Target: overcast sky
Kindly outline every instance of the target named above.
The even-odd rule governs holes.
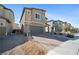
[[[19,23],[20,18],[24,7],[28,7],[37,8],[41,8],[46,10],[46,15],[48,19],[48,20],[55,19],[53,20],[58,20],[67,21],[67,22],[72,24],[73,26],[78,27],[79,27],[79,4],[4,4],[4,6],[13,10],[15,17],[15,22],[18,23]]]

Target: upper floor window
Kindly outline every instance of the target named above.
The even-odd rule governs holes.
[[[39,14],[35,14],[35,18],[38,19],[40,19],[40,15]]]
[[[31,11],[27,10],[27,15],[31,16]]]
[[[28,10],[28,15],[30,15],[30,12]]]

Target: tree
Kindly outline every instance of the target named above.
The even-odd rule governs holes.
[[[63,25],[63,31],[66,32],[70,32],[71,24],[68,24],[66,21]]]

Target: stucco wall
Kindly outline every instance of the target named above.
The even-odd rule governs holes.
[[[22,23],[23,25],[28,24],[28,22],[27,24],[28,20],[30,20],[32,25],[33,25],[33,23],[41,24],[41,26],[45,26],[46,21],[45,16],[45,12],[41,10],[31,9],[32,10],[28,9],[25,9],[24,13],[21,20],[20,24],[22,27]],[[38,21],[35,17],[36,12],[37,13],[40,14],[41,17]]]
[[[5,26],[7,30],[7,32],[12,32],[13,28],[14,20],[14,14],[10,9],[6,8],[0,8],[0,17],[6,18],[5,19],[5,20],[4,24],[6,24],[6,26]],[[0,21],[3,22],[4,20]]]
[[[6,28],[7,26],[6,20],[1,18],[0,19],[0,35],[5,35],[7,30]],[[1,24],[2,24],[2,25],[1,26]]]
[[[23,24],[24,30],[24,32],[28,33],[26,32],[28,31],[27,26],[30,25],[30,29],[32,33],[37,32],[35,33],[43,32],[46,25],[45,26],[46,21],[45,16],[45,11],[41,10],[42,9],[38,9],[32,8],[32,9],[29,8],[25,9],[22,17],[20,22],[21,28]],[[38,21],[35,17],[36,12],[38,14],[40,14],[40,19]]]

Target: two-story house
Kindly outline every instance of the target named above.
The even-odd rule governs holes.
[[[59,20],[51,20],[46,23],[50,25],[47,27],[46,28],[46,32],[54,33],[55,32],[59,33],[62,32],[63,28],[63,22]]]
[[[0,5],[0,35],[7,35],[7,34],[12,32],[13,28],[14,20],[14,14],[12,10],[8,8],[4,7],[6,6]]]
[[[43,33],[45,32],[46,20],[45,13],[46,11],[42,9],[36,8],[24,8],[22,14],[20,21],[21,30],[26,33],[30,32],[32,35]]]

